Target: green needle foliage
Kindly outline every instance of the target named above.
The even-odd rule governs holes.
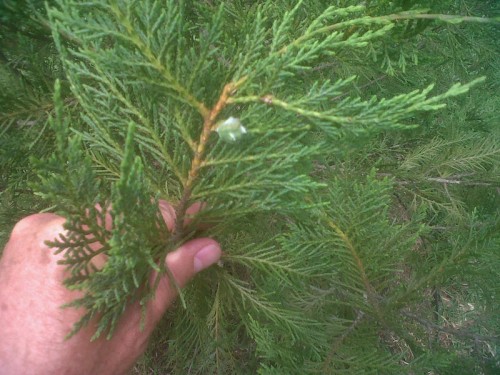
[[[500,103],[494,95],[499,76],[494,2],[466,1],[422,2],[396,1],[253,1],[90,1],[56,0],[44,10],[32,3],[30,21],[15,35],[33,46],[33,30],[51,30],[53,39],[48,45],[51,70],[17,71],[13,52],[2,69],[11,69],[1,85],[23,87],[22,96],[5,91],[1,104],[7,109],[0,119],[7,152],[0,154],[9,164],[1,172],[10,179],[2,188],[2,197],[12,203],[21,178],[30,198],[65,217],[67,233],[49,242],[55,251],[64,253],[63,265],[72,273],[65,285],[84,294],[69,305],[87,310],[70,335],[98,316],[100,321],[94,337],[111,336],[127,305],[139,301],[144,307],[155,292],[150,273],[171,276],[163,261],[167,253],[193,237],[211,235],[224,245],[223,262],[206,271],[181,292],[180,303],[167,314],[142,364],[161,373],[224,374],[343,374],[456,373],[457,369],[492,374],[498,366],[498,288],[499,234],[500,145],[496,114]],[[160,199],[173,203],[176,213],[175,227],[169,232],[157,207]],[[202,201],[205,208],[194,216],[187,213],[189,206]],[[31,158],[12,153],[19,144]],[[46,124],[33,130],[20,121]],[[42,112],[39,101],[54,96]],[[101,267],[96,259],[105,256],[107,262]],[[7,4],[11,20],[16,8]],[[453,67],[443,65],[451,54]],[[462,45],[475,46],[470,54]],[[1,35],[7,40],[12,27]],[[455,14],[441,14],[450,7]],[[108,215],[113,225],[104,226]]]

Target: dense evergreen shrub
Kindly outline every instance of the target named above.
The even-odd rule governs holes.
[[[132,300],[148,300],[147,282],[150,271],[170,272],[158,261],[184,241],[200,234],[200,223],[212,224],[202,231],[222,242],[225,254],[221,264],[203,273],[189,286],[159,328],[148,353],[135,370],[145,373],[235,374],[494,373],[498,370],[498,314],[500,167],[498,28],[498,2],[473,0],[419,1],[168,1],[91,1],[55,0],[43,7],[40,1],[3,1],[0,11],[0,143],[1,234],[4,242],[15,219],[37,210],[52,210],[66,217],[71,236],[53,241],[54,250],[63,251],[72,274],[66,286],[87,292],[74,306],[84,306],[89,313],[75,325],[75,332],[95,313],[103,315],[96,335],[110,335],[125,306]],[[188,228],[179,224],[169,235],[156,208],[159,198],[174,203],[181,224],[190,204],[200,200],[207,205]],[[93,269],[91,259],[96,254],[85,245],[96,238],[102,243],[109,262],[100,272]],[[96,219],[105,213],[94,209],[98,203],[115,218],[112,231],[99,226]]]

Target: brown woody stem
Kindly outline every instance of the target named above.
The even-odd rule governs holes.
[[[199,140],[196,146],[195,152],[188,175],[187,179],[184,185],[184,192],[176,208],[176,218],[174,231],[172,241],[175,245],[183,239],[184,231],[184,221],[188,207],[194,183],[198,176],[206,150],[206,146],[211,133],[214,129],[217,117],[228,103],[228,99],[245,80],[244,78],[235,83],[229,83],[225,85],[217,102],[204,116],[203,128]]]

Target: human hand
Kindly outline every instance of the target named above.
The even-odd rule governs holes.
[[[129,370],[147,347],[149,337],[162,316],[176,297],[176,288],[171,286],[167,276],[161,279],[154,298],[147,305],[146,324],[144,330],[140,331],[141,309],[138,303],[130,305],[119,322],[112,338],[107,341],[103,336],[91,343],[90,339],[95,331],[95,321],[66,341],[65,336],[84,313],[83,309],[61,308],[62,305],[82,296],[81,292],[67,290],[61,282],[69,275],[64,267],[56,262],[62,259],[62,254],[54,255],[54,250],[45,245],[45,241],[54,239],[64,232],[63,225],[65,219],[54,214],[34,214],[17,223],[5,248],[0,264],[0,374],[58,374],[122,374]],[[209,238],[198,238],[190,241],[168,255],[166,261],[178,284],[182,287],[198,272],[217,262],[221,255],[220,244]],[[168,203],[160,201],[160,209],[168,228],[172,231],[175,221],[175,212]],[[199,210],[200,205],[193,205],[191,212]]]

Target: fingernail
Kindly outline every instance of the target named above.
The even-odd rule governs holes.
[[[221,253],[220,247],[214,244],[211,244],[204,247],[195,255],[194,262],[194,269],[196,273],[210,266],[218,261],[220,257]]]

